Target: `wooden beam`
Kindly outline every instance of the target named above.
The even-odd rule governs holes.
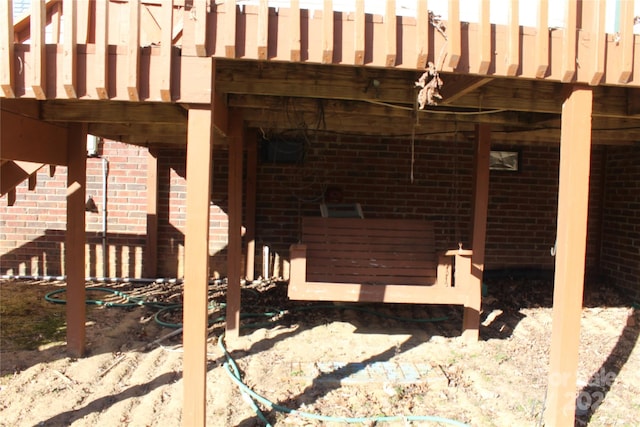
[[[463,339],[467,342],[473,342],[478,340],[479,332],[481,301],[481,291],[484,267],[489,187],[489,157],[491,141],[491,129],[489,125],[476,125],[476,135],[474,159],[473,202],[473,217],[471,243],[473,253],[471,259],[471,280],[468,301],[465,305],[463,319]]]
[[[478,74],[487,74],[494,57],[491,46],[492,25],[490,21],[490,3],[487,1],[479,1],[479,10],[478,37],[480,40],[480,48],[477,53],[479,56],[479,62]]]
[[[134,123],[153,123],[158,124],[165,123],[186,125],[187,117],[186,110],[181,106],[176,104],[147,102],[143,103],[133,103],[125,101],[112,101],[105,103],[98,101],[86,101],[72,102],[64,100],[50,100],[40,104],[40,116],[43,120],[52,121],[75,122],[108,123],[119,123],[123,124]]]
[[[157,250],[158,238],[158,160],[157,151],[149,149],[147,153],[147,189],[146,198],[147,202],[146,213],[146,237],[144,253],[144,277],[151,278],[157,277],[157,268],[158,254]]]
[[[85,262],[85,209],[86,187],[86,124],[74,124],[69,127],[67,151],[68,155],[67,182],[67,198],[65,246],[65,272],[67,277],[66,292],[67,352],[73,357],[83,357],[85,353],[86,339],[86,331],[85,327],[86,317]]]
[[[32,65],[31,86],[36,99],[46,99],[46,64],[45,37],[46,15],[45,2],[38,0],[32,0],[31,6],[30,35],[30,48]]]
[[[41,163],[37,163],[17,161],[4,161],[0,167],[0,195],[6,194],[11,190],[37,172],[41,168],[45,165]]]
[[[213,111],[207,108],[193,108],[189,110],[187,152],[187,172],[185,255],[185,278],[183,322],[184,331],[183,335],[184,353],[183,370],[184,392],[182,426],[204,426],[206,422],[206,366],[207,362],[206,349],[208,313],[207,303],[209,272],[209,211],[211,184],[213,123],[212,121]]]
[[[63,74],[62,78],[63,84],[67,97],[72,99],[77,98],[76,87],[76,67],[77,51],[76,47],[77,43],[77,30],[76,32],[77,19],[76,8],[77,0],[63,0],[64,17],[64,32],[63,55]]]
[[[386,53],[385,66],[388,67],[393,67],[396,65],[397,47],[397,29],[396,6],[396,0],[387,0],[386,4],[384,21],[386,45],[385,46]]]
[[[547,74],[549,63],[549,34],[548,19],[549,7],[548,0],[538,0],[538,6],[537,31],[535,37],[535,50],[536,66],[535,77],[540,78],[544,78]]]
[[[129,101],[140,101],[139,87],[140,75],[140,0],[129,0],[129,33],[127,57],[127,90]]]
[[[455,77],[452,77],[453,81],[448,84],[444,85],[441,93],[444,99],[439,103],[444,105],[453,103],[453,102],[469,93],[470,93],[494,80],[492,77],[467,77],[455,80]]]
[[[354,20],[354,65],[364,65],[365,57],[366,40],[365,27],[365,13],[364,0],[356,0]]]
[[[246,199],[245,204],[246,208],[245,219],[245,230],[246,228],[245,238],[247,243],[245,277],[249,282],[255,279],[255,263],[256,211],[257,179],[258,157],[258,147],[257,134],[255,131],[246,133],[246,149],[247,153],[246,180]]]
[[[575,395],[584,279],[589,188],[591,141],[591,116],[593,97],[592,88],[573,87],[563,106],[560,152],[560,167],[558,204],[556,264],[554,282],[553,315],[550,361],[545,424],[551,426],[565,426],[574,424]]]
[[[291,20],[289,29],[290,39],[290,60],[293,62],[301,62],[301,28],[300,5],[300,0],[291,0],[290,8]]]
[[[108,89],[109,74],[108,73],[108,31],[109,25],[108,16],[109,2],[105,1],[96,1],[95,6],[95,58],[94,56],[95,68],[94,72],[96,80],[95,88],[97,99],[104,100],[109,98]]]
[[[324,0],[323,5],[322,20],[323,18],[322,49],[322,64],[331,64],[333,61],[334,39],[334,19],[333,4],[332,0]]]
[[[4,64],[0,69],[0,87],[5,98],[15,98],[14,83],[14,41],[13,18],[13,5],[12,0],[7,0],[0,8],[0,63]]]
[[[172,41],[173,15],[173,1],[171,0],[161,5],[161,39],[160,54],[161,58],[160,73],[160,100],[167,102],[172,100],[171,84],[172,68],[172,53],[173,45]]]
[[[520,63],[520,36],[519,13],[518,0],[512,0],[509,2],[508,13],[508,25],[507,23],[508,33],[507,61],[506,76],[516,76]]]
[[[4,110],[0,110],[0,132],[2,144],[0,148],[0,158],[10,160],[20,160],[39,163],[66,165],[67,159],[67,142],[68,134],[66,128],[54,125],[9,112]]]
[[[258,10],[257,37],[257,60],[266,60],[268,52],[268,44],[269,22],[269,11],[268,0],[260,0]]]
[[[242,185],[243,163],[244,125],[242,115],[238,112],[234,112],[230,117],[229,153],[228,182],[228,235],[227,258],[227,274],[228,278],[226,320],[226,336],[231,339],[239,337],[240,332],[240,309],[241,305],[240,294],[241,265],[242,253],[242,202],[243,192]]]
[[[561,70],[560,77],[562,82],[570,82],[574,80],[576,68],[576,52],[577,30],[577,2],[574,0],[565,0],[565,20],[566,24],[563,33]]]

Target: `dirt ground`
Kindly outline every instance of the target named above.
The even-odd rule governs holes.
[[[239,339],[225,344],[249,388],[280,406],[330,418],[320,420],[259,406],[271,424],[281,426],[341,425],[339,417],[405,416],[390,422],[366,421],[359,425],[445,425],[427,421],[413,421],[412,416],[439,416],[476,426],[541,426],[547,383],[552,311],[552,290],[550,280],[504,278],[487,282],[489,295],[484,298],[480,342],[467,346],[459,339],[462,313],[460,307],[411,305],[344,305],[291,302],[286,299],[286,284],[264,283],[247,286],[242,291],[245,330]],[[168,308],[155,318],[163,306],[181,303],[181,284],[93,284],[157,303],[127,307],[88,306],[87,323],[88,355],[77,360],[65,356],[64,305],[44,301],[44,295],[63,288],[63,283],[5,280],[0,281],[0,426],[180,426],[183,397],[181,335],[160,339],[176,329],[166,327],[181,320],[180,308]],[[583,311],[579,366],[576,390],[576,425],[603,426],[636,426],[640,419],[640,357],[640,312],[629,307],[633,303],[601,285],[587,289]],[[211,426],[245,426],[264,425],[224,369],[225,356],[217,343],[224,326],[220,321],[211,325],[207,382],[207,423]],[[117,302],[127,302],[107,291],[87,293],[90,299]],[[211,301],[224,302],[224,285],[211,285]],[[222,309],[212,308],[214,323]],[[64,299],[64,292],[51,297]],[[440,322],[426,321],[446,317]]]

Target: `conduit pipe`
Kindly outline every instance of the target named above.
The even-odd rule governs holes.
[[[108,258],[107,235],[107,183],[108,175],[109,163],[106,157],[102,156],[102,179],[103,177],[102,185],[103,197],[102,220],[102,245],[103,267],[103,274],[106,276],[108,269]]]

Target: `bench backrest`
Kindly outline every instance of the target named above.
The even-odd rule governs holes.
[[[421,220],[389,219],[329,218],[304,217],[302,227],[302,242],[307,245],[307,281],[317,282],[379,284],[432,285],[436,283],[437,261],[434,239],[434,228],[431,222]]]

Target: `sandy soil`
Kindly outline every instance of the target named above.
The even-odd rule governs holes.
[[[460,341],[461,310],[457,307],[393,305],[326,305],[323,309],[285,300],[286,284],[260,284],[243,289],[243,309],[248,313],[273,313],[272,317],[252,317],[243,321],[249,326],[238,340],[226,343],[248,386],[271,401],[292,409],[333,417],[432,415],[449,418],[475,426],[540,426],[547,384],[551,323],[551,284],[544,280],[513,280],[505,278],[489,284],[489,296],[485,298],[480,342],[467,346]],[[64,305],[45,302],[43,296],[64,284],[7,280],[0,282],[1,335],[0,372],[0,426],[180,426],[183,392],[180,335],[153,342],[173,331],[154,321],[158,306],[127,308],[90,306],[88,312],[88,356],[73,360],[64,353]],[[601,286],[588,291],[583,312],[576,408],[576,425],[605,426],[634,426],[640,419],[640,345],[640,314],[629,308],[631,303]],[[225,358],[217,342],[222,323],[211,325],[207,382],[207,421],[209,426],[246,426],[263,425],[224,369]],[[143,286],[106,285],[153,302],[180,303],[181,286],[152,284]],[[320,421],[262,408],[272,425],[344,425],[336,422]],[[363,423],[367,425],[439,425],[426,422],[411,422],[407,419],[390,423]],[[211,286],[211,300],[224,301],[224,286]],[[179,309],[161,316],[162,322],[180,322]],[[411,322],[407,320],[445,317],[449,319],[439,322]],[[95,293],[91,298],[117,301],[107,293]]]

